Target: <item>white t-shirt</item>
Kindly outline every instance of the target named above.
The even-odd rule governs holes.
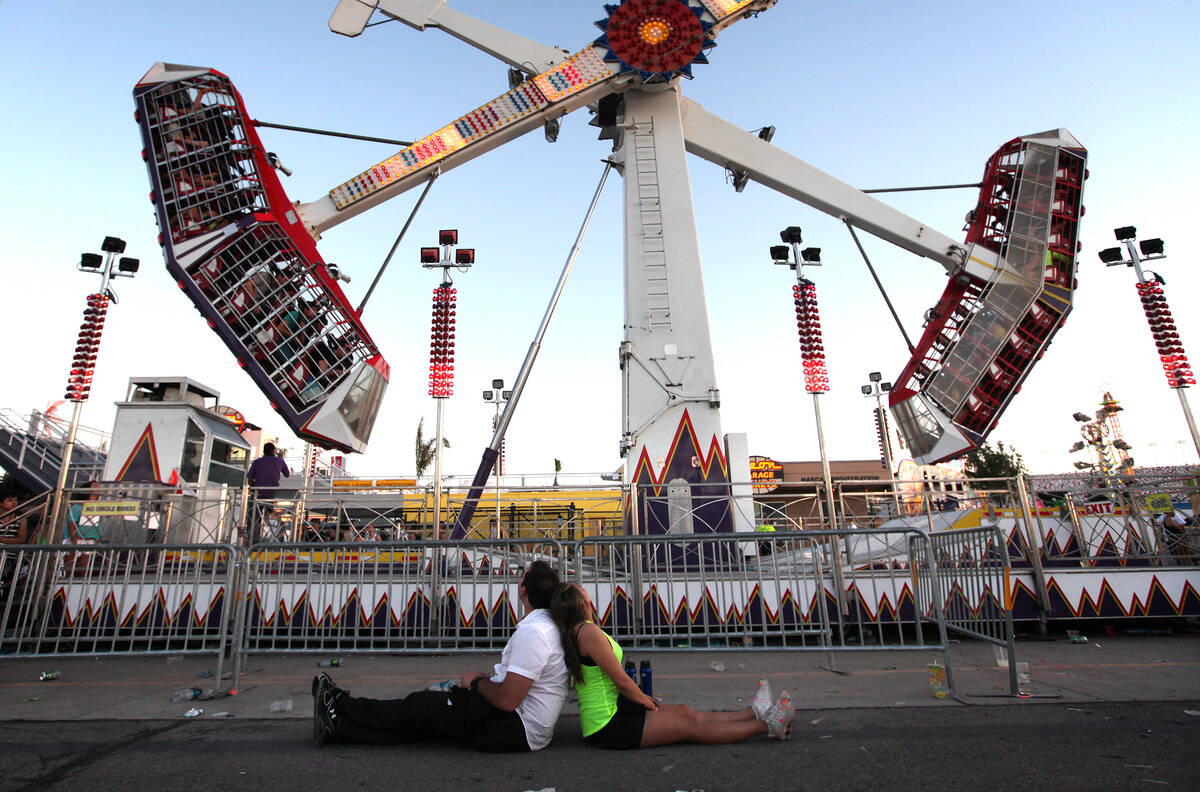
[[[563,707],[567,693],[569,673],[566,667],[558,628],[546,609],[534,609],[519,622],[502,653],[501,662],[495,665],[491,681],[500,684],[510,671],[533,680],[533,684],[516,710],[522,721],[530,749],[535,751],[546,747],[552,739],[555,725]]]

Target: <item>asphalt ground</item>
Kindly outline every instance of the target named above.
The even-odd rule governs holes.
[[[902,789],[1136,789],[1200,787],[1200,636],[1105,636],[1100,634],[1084,645],[1061,640],[1018,643],[1018,660],[1030,663],[1034,698],[1007,697],[1007,677],[987,645],[964,642],[953,647],[958,697],[939,701],[930,694],[925,653],[865,652],[835,656],[838,674],[825,669],[826,653],[748,652],[653,653],[655,695],[701,708],[730,709],[743,706],[760,675],[791,693],[799,708],[792,741],[779,743],[760,738],[729,746],[683,745],[627,752],[594,749],[579,738],[577,709],[569,703],[550,749],[531,755],[483,755],[455,745],[425,743],[402,746],[311,746],[311,679],[318,656],[250,656],[237,695],[176,704],[170,694],[180,688],[213,684],[199,675],[212,666],[212,656],[4,659],[0,670],[0,790],[193,789],[429,789],[580,792],[607,790]],[[338,683],[359,695],[391,696],[495,662],[491,656],[351,656],[331,672]],[[40,670],[61,670],[58,680],[37,682]],[[272,703],[290,701],[292,710],[271,712]],[[194,718],[182,717],[191,706],[204,710]]]

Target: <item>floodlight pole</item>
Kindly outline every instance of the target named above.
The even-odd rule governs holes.
[[[422,250],[422,267],[428,269],[443,269],[442,283],[435,289],[430,360],[430,394],[437,402],[435,449],[433,529],[433,541],[441,540],[442,455],[444,423],[444,401],[453,393],[453,344],[456,300],[449,269],[456,267],[465,271],[474,262],[474,250],[460,252],[470,254],[464,258],[454,253],[457,242],[457,231],[439,231],[440,255],[435,248],[429,248],[429,261]]]
[[[783,230],[780,235],[782,242],[791,248],[792,261],[788,262],[786,246],[771,247],[773,263],[790,267],[796,271],[797,284],[793,291],[799,329],[806,390],[812,395],[822,469],[826,511],[831,532],[839,529],[832,489],[832,477],[824,435],[819,396],[829,388],[814,285],[803,277],[803,265],[820,266],[820,248],[811,248],[800,251],[801,229],[793,226]],[[844,615],[849,613],[841,555],[836,537],[831,537],[829,543],[833,560],[832,568],[839,610]],[[844,547],[849,551],[848,538],[844,537]]]
[[[121,259],[121,271],[114,273],[113,268],[126,246],[124,241],[114,237],[106,237],[102,245],[105,257],[102,267],[84,265],[99,260],[97,254],[85,254],[77,268],[81,271],[92,271],[101,276],[99,291],[89,297],[79,336],[65,398],[73,403],[72,416],[63,450],[61,467],[58,474],[50,516],[48,537],[51,545],[62,544],[66,525],[59,519],[65,498],[66,485],[80,421],[82,405],[89,397],[95,354],[98,350],[108,299],[110,279],[117,276],[134,277],[139,263],[133,259]],[[129,272],[124,271],[127,261],[133,266]]]
[[[832,482],[831,469],[824,437],[823,422],[821,414],[819,397],[823,391],[815,388],[810,390],[813,400],[818,440],[819,451],[822,467],[823,484],[825,491],[826,509],[831,530],[837,530],[838,524],[832,490]],[[798,287],[802,292],[806,284],[803,274],[803,269],[805,261],[797,241],[790,241]],[[808,262],[814,266],[818,266],[822,263],[818,259]]]
[[[495,412],[492,424],[494,434],[500,425],[501,408],[506,405],[511,397],[511,392],[503,389],[504,383],[503,379],[495,378],[492,382],[492,389],[484,392],[485,401],[494,405]],[[489,538],[500,539],[501,511],[500,501],[501,495],[501,482],[504,442],[505,438],[501,437],[498,453],[494,466],[496,495],[495,496],[495,533]]]
[[[891,452],[891,435],[887,420],[887,414],[882,403],[882,394],[891,388],[890,383],[882,383],[880,372],[873,372],[869,375],[870,383],[863,388],[868,396],[873,395],[877,405],[876,420],[881,442],[881,450],[885,467],[888,473],[896,517],[900,517],[900,505],[895,478],[895,474]]]
[[[1122,261],[1116,254],[1120,249],[1101,250],[1101,259],[1108,267],[1123,264],[1134,268],[1139,287],[1156,280],[1147,278],[1142,267],[1143,258],[1139,254],[1136,243],[1136,229],[1131,226],[1114,229],[1118,242],[1124,245],[1128,258]],[[1200,458],[1200,433],[1186,394],[1188,383],[1180,376],[1175,383],[1170,385],[1177,393],[1197,456]],[[1161,240],[1150,240],[1158,242],[1158,250],[1151,249],[1144,260],[1155,260],[1166,257],[1162,250]],[[1163,298],[1161,307],[1169,321],[1169,311]],[[1151,322],[1151,328],[1154,329],[1154,320],[1148,310],[1147,317]],[[1104,257],[1108,253],[1113,253],[1111,260]]]

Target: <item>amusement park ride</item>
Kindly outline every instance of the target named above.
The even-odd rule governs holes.
[[[613,149],[609,162],[624,176],[625,321],[620,353],[623,382],[621,448],[629,484],[685,482],[696,496],[708,485],[727,485],[738,466],[724,447],[686,154],[694,154],[940,265],[949,280],[889,398],[897,423],[919,463],[962,456],[984,441],[1072,307],[1086,150],[1062,128],[1015,138],[991,155],[962,244],[686,100],[681,89],[729,25],[768,11],[776,0],[631,0],[604,6],[600,37],[573,54],[549,47],[456,12],[442,0],[340,0],[328,24],[334,32],[357,37],[376,11],[419,30],[436,27],[508,64],[513,88],[307,203],[291,202],[274,171],[279,163],[263,146],[239,93],[225,75],[213,69],[156,63],[133,91],[167,266],[178,283],[292,429],[307,441],[345,451],[364,451],[390,372],[382,355],[316,248],[322,232],[532,130],[554,128],[560,116],[587,106]]]

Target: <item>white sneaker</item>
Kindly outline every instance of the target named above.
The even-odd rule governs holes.
[[[765,678],[759,680],[757,688],[749,703],[749,707],[754,713],[758,720],[765,722],[768,714],[772,706],[772,697],[769,683]]]
[[[780,695],[779,699],[771,708],[764,720],[768,727],[768,736],[773,739],[786,740],[790,738],[790,729],[795,716],[795,709],[787,692],[783,691]]]

